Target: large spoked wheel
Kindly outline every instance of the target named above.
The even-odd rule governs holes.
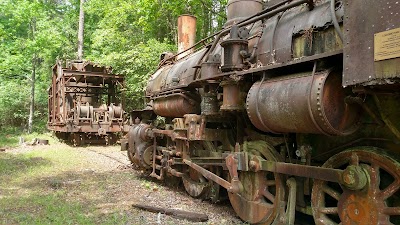
[[[263,171],[261,172],[239,172],[239,179],[243,186],[243,191],[237,194],[233,193],[228,193],[231,204],[238,216],[243,220],[250,223],[256,223],[271,224],[278,218],[280,210],[282,209],[281,204],[284,198],[284,187],[281,175]],[[264,142],[255,142],[248,144],[248,152],[252,154],[257,155],[269,160],[277,161],[279,157],[275,156],[273,147],[268,145]]]
[[[354,191],[336,183],[318,180],[314,182],[312,196],[312,205],[314,218],[316,225],[373,225],[400,224],[399,216],[400,212],[399,190],[400,186],[400,165],[398,161],[384,154],[383,150],[363,147],[342,152],[330,158],[322,167],[344,169],[350,165],[360,165],[366,172],[369,178],[366,186],[362,190]]]

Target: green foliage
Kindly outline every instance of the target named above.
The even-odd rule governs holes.
[[[14,126],[19,126],[24,123],[27,118],[26,108],[28,107],[29,101],[29,90],[25,88],[26,86],[26,82],[20,81],[14,82],[4,82],[0,83],[0,128],[9,125]]]
[[[227,0],[220,1],[214,0],[115,0],[111,1],[95,0],[85,1],[84,58],[114,67],[115,72],[126,76],[126,102],[129,110],[143,107],[143,93],[145,84],[149,76],[157,67],[160,53],[176,49],[176,29],[178,16],[182,14],[192,14],[197,17],[197,39],[199,40],[217,31],[223,24],[225,20],[225,8]],[[50,83],[51,67],[57,59],[76,59],[79,6],[79,0],[65,1],[11,0],[1,0],[0,6],[0,130],[15,127],[22,131],[26,127],[29,110],[30,90],[31,82],[30,78],[35,64],[36,75],[35,88],[35,107],[34,130],[39,131],[44,130],[47,119],[47,89]]]
[[[144,90],[147,80],[157,67],[160,54],[165,51],[172,50],[174,46],[165,43],[161,43],[154,39],[151,39],[145,43],[139,43],[128,50],[123,52],[110,52],[94,60],[107,65],[114,65],[114,72],[120,74],[125,74],[126,89],[125,93],[126,105],[127,110],[143,108],[144,98]]]

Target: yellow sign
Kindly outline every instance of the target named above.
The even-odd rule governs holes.
[[[400,57],[400,28],[395,28],[397,29],[394,29],[374,34],[374,59],[375,61],[379,61],[389,59]]]

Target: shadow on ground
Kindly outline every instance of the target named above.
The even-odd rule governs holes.
[[[0,153],[0,183],[9,181],[9,180],[22,174],[27,172],[27,171],[37,167],[50,166],[52,165],[52,162],[44,158],[40,157],[28,157],[24,155],[15,155],[7,153]]]

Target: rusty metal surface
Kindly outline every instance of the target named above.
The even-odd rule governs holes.
[[[300,6],[284,12],[272,18],[266,22],[263,34],[258,45],[259,46],[257,50],[258,60],[264,65],[279,63],[286,63],[293,60],[292,53],[292,42],[295,35],[301,35],[306,31],[324,29],[330,25],[332,20],[329,11],[329,1],[324,1],[320,3],[311,11],[306,7]],[[343,15],[343,7],[341,6],[337,11],[338,19]],[[334,48],[328,49],[323,52],[328,52],[338,50]]]
[[[223,88],[223,102],[221,106],[221,110],[228,111],[233,110],[240,110],[244,109],[243,103],[244,101],[244,96],[241,91],[241,86],[240,88],[239,83],[232,81],[225,81],[220,83]]]
[[[260,159],[259,157],[252,157],[250,162],[252,170],[256,172],[263,170],[278,173],[285,174],[302,177],[306,177],[316,179],[335,182],[339,183],[343,183],[342,178],[344,172],[343,170],[327,168],[323,168],[315,166],[311,166],[288,163],[268,161]]]
[[[237,38],[232,38],[221,42],[221,45],[224,49],[223,65],[221,66],[221,70],[224,72],[234,70],[241,70],[245,68],[243,56],[244,51],[246,55],[248,51],[248,41]]]
[[[215,115],[219,113],[219,108],[217,96],[217,93],[213,92],[209,92],[211,93],[206,93],[202,95],[201,107],[201,111],[202,115]]]
[[[184,51],[186,52],[177,55],[177,59],[179,60],[179,59],[184,57],[189,54],[193,53],[194,49],[189,50],[188,49],[193,46],[194,46],[196,37],[196,17],[191,15],[182,15],[178,17],[177,28],[178,26],[178,52],[182,52]]]
[[[231,183],[227,181],[215,174],[194,163],[189,160],[183,159],[183,161],[184,163],[200,173],[206,178],[211,180],[217,183],[223,187],[228,190],[231,186]]]
[[[369,185],[361,191],[353,191],[344,187],[338,186],[333,183],[326,182],[319,180],[314,182],[312,194],[312,202],[314,218],[317,225],[338,224],[348,225],[353,224],[373,225],[380,224],[399,224],[400,209],[397,200],[396,193],[400,186],[400,167],[398,162],[392,158],[384,154],[382,150],[367,148],[364,147],[342,152],[329,159],[323,166],[327,168],[340,168],[351,165],[357,166],[359,165],[365,170],[369,177]],[[330,198],[330,202],[326,201]]]
[[[240,218],[245,221],[250,223],[271,224],[275,223],[280,224],[281,219],[280,217],[285,209],[282,201],[285,195],[285,190],[283,178],[280,174],[266,171],[260,171],[256,173],[251,171],[238,171],[238,179],[243,186],[242,190],[238,193],[232,193],[228,192],[229,199],[233,208]],[[265,142],[259,142],[247,142],[243,151],[260,155],[265,160],[269,160],[273,162],[280,160],[274,148]],[[236,160],[240,159],[236,156]]]
[[[131,127],[128,133],[128,155],[131,162],[140,167],[147,169],[151,167],[151,160],[153,148],[151,144],[151,137],[149,132],[151,128],[148,124],[139,123],[141,124],[136,124]]]
[[[400,216],[400,202],[398,196],[400,184],[398,161],[386,160],[385,156],[353,150],[358,156],[340,153],[336,160],[337,166],[320,167],[324,160],[350,146],[361,144],[359,140],[374,139],[374,144],[381,140],[390,140],[390,149],[399,149],[394,136],[387,135],[395,125],[385,121],[390,118],[395,121],[396,110],[385,109],[384,114],[378,103],[370,100],[372,93],[342,88],[343,57],[343,45],[333,24],[329,0],[315,1],[309,0],[273,0],[268,2],[259,0],[230,0],[228,4],[228,22],[223,30],[211,36],[216,36],[213,43],[204,43],[204,48],[177,61],[172,59],[161,62],[157,71],[151,78],[147,87],[148,109],[154,111],[154,115],[166,117],[163,123],[150,119],[142,120],[152,127],[148,132],[132,133],[133,142],[128,145],[134,152],[128,156],[143,168],[152,168],[151,177],[168,180],[168,175],[182,177],[185,189],[191,196],[206,199],[215,186],[227,189],[230,202],[238,216],[249,223],[278,224],[297,224],[295,209],[312,215],[307,195],[311,194],[310,187],[311,179],[315,179],[317,184],[324,184],[320,190],[315,185],[313,197],[316,224],[368,224],[400,224],[393,215]],[[384,71],[381,77],[387,77],[390,72],[396,71],[400,64],[393,66],[386,55],[375,69]],[[336,15],[341,25],[346,4],[335,0]],[[274,7],[255,15],[263,2]],[[358,114],[363,104],[369,104],[370,111],[363,115]],[[82,109],[83,119],[88,119],[91,107]],[[365,11],[352,11],[350,17],[366,12],[365,5],[359,7]],[[380,89],[389,92],[396,91],[397,86],[393,85],[389,91],[384,87]],[[241,110],[246,102],[247,113]],[[379,128],[375,121],[384,121]],[[374,24],[368,21],[360,27]],[[249,124],[246,115],[257,129]],[[359,127],[373,131],[364,132]],[[365,37],[355,34],[359,40]],[[372,211],[372,215],[366,215],[366,211]],[[377,161],[379,169],[373,168]],[[135,127],[141,122],[138,117]],[[374,180],[378,174],[380,182]],[[341,192],[333,192],[337,187]],[[349,165],[347,158],[354,164]],[[313,63],[314,71],[310,71]],[[386,195],[388,200],[381,196]]]
[[[202,49],[180,60],[172,65],[168,65],[164,66],[159,69],[152,75],[147,84],[146,91],[146,95],[150,96],[162,91],[180,87],[182,86],[186,86],[191,83],[195,79],[197,70],[196,67],[202,58],[206,50],[207,49]]]
[[[161,97],[154,100],[153,105],[153,109],[156,114],[161,116],[168,117],[182,117],[186,114],[194,113],[198,113],[200,110],[200,102],[197,101],[184,94],[178,94],[180,95],[175,94],[170,96],[165,97]]]
[[[351,105],[347,105],[344,101],[345,95],[344,91],[341,87],[341,79],[340,75],[329,71],[323,71],[311,76],[306,74],[302,74],[261,82],[256,82],[249,91],[246,102],[247,112],[251,121],[258,129],[269,132],[280,133],[319,133],[331,135],[343,135],[355,132],[356,126],[358,108]]]
[[[228,26],[238,22],[244,19],[262,11],[263,9],[263,1],[261,0],[229,0],[227,4],[227,21],[225,25],[226,26]]]
[[[88,133],[84,136],[96,136],[105,138],[112,133],[127,131],[127,128],[124,123],[124,111],[122,106],[123,98],[120,92],[124,87],[124,77],[121,75],[112,74],[111,67],[106,67],[87,61],[70,61],[64,68],[59,61],[53,68],[52,83],[49,92],[49,106],[48,129],[58,132],[75,133],[73,132],[84,133]]]
[[[400,76],[400,58],[389,59],[381,61],[374,62],[374,34],[381,32],[391,30],[396,28],[400,28],[400,3],[396,0],[384,0],[368,1],[368,4],[360,4],[351,0],[344,0],[345,7],[344,28],[344,73],[343,86],[355,85],[363,83],[372,84],[386,84],[385,78],[392,78]]]

